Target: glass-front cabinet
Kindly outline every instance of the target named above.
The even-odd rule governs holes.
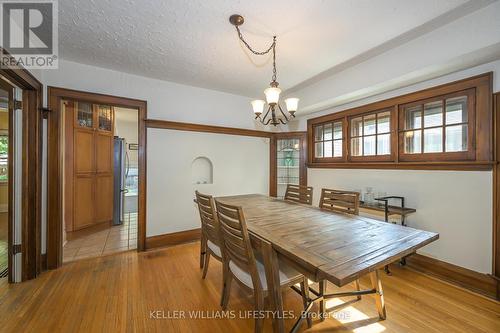
[[[90,129],[96,129],[103,132],[113,132],[113,107],[108,105],[99,105],[81,101],[77,101],[75,104],[76,113],[75,111],[76,123],[77,128]]]
[[[273,169],[271,173],[275,175],[271,180],[271,195],[276,196],[280,198],[284,196],[288,184],[295,184],[306,185],[306,177],[305,164],[306,154],[305,149],[306,141],[306,137],[305,133],[291,134],[277,134],[272,141],[272,150],[274,157],[271,165]]]

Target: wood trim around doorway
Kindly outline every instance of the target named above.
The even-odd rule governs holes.
[[[500,157],[500,92],[498,92],[493,95],[493,104],[494,110],[493,114],[494,120],[494,160],[497,162],[493,168],[493,226],[492,230],[493,234],[493,254],[492,275],[496,282],[496,298],[500,301],[500,165],[498,161]]]
[[[61,112],[61,100],[66,99],[84,101],[128,108],[138,109],[139,117],[139,149],[138,153],[139,165],[139,186],[138,209],[138,251],[145,251],[146,229],[146,135],[147,102],[142,100],[67,89],[48,86],[48,106],[50,110],[48,117],[47,187],[47,269],[54,269],[62,265],[62,225],[63,221],[62,210],[63,189],[62,182],[63,176],[61,142],[62,121]]]

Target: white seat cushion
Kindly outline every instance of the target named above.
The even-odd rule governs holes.
[[[215,244],[209,240],[207,240],[207,245],[210,249],[216,255],[220,258],[221,256],[221,252],[220,247]]]
[[[288,265],[280,261],[279,262],[279,268],[280,286],[287,283],[301,275],[300,273]],[[229,262],[229,267],[231,271],[238,280],[253,290],[253,283],[251,277],[251,275],[243,270],[237,265],[232,261]],[[256,259],[257,269],[263,289],[267,291],[267,281],[265,272],[265,268],[263,264],[260,260]]]

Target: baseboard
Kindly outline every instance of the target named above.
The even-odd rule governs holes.
[[[406,261],[408,267],[420,272],[431,275],[447,282],[486,296],[491,298],[496,299],[496,281],[491,276],[448,263],[443,261],[418,254],[415,254],[407,257]]]
[[[145,249],[150,249],[162,247],[175,245],[185,243],[192,242],[200,239],[201,235],[201,229],[200,228],[196,229],[178,232],[148,237],[146,239]]]

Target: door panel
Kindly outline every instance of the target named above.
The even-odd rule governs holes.
[[[75,173],[79,174],[84,173],[91,173],[95,172],[94,165],[94,132],[87,130],[75,129],[74,133],[74,169]]]
[[[94,198],[94,178],[91,176],[76,176],[74,179],[74,200],[73,207],[74,217],[73,215],[74,230],[80,229],[93,223],[94,221],[94,204],[93,206]]]
[[[96,134],[96,169],[97,173],[112,173],[113,169],[113,136],[102,134]]]
[[[100,222],[111,221],[113,217],[113,175],[100,176],[98,175],[95,182],[95,199],[96,221],[98,223]]]

